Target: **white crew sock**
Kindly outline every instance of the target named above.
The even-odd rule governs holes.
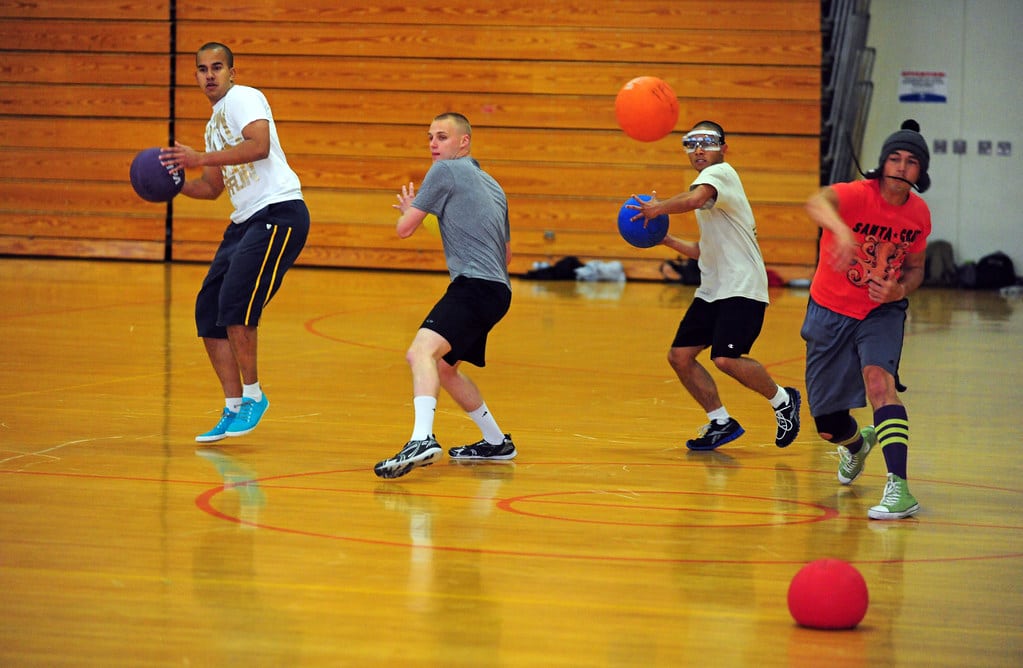
[[[720,424],[723,424],[728,422],[731,416],[730,415],[724,406],[723,406],[715,410],[707,413],[708,419],[712,422],[716,422]]]
[[[433,435],[433,425],[437,402],[437,398],[432,396],[425,395],[414,397],[413,402],[415,414],[415,421],[410,441],[424,440]]]
[[[788,392],[783,387],[779,386],[778,387],[776,394],[770,401],[773,408],[777,409],[788,403],[789,399]]]
[[[247,384],[243,385],[243,398],[250,398],[257,402],[261,402],[264,396],[258,381],[252,384]]]
[[[479,408],[474,411],[467,413],[480,429],[485,440],[492,445],[501,445],[504,441],[504,433],[500,428],[484,402]]]

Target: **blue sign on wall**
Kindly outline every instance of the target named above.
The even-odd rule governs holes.
[[[946,72],[916,71],[906,70],[901,72],[899,87],[899,101],[909,103],[917,102],[930,103],[946,103],[948,95]]]

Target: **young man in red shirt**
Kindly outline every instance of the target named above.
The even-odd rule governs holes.
[[[903,344],[908,295],[921,285],[924,275],[926,241],[932,227],[928,205],[911,190],[926,191],[930,184],[928,147],[915,121],[906,121],[900,130],[887,137],[880,154],[878,168],[867,173],[867,179],[828,186],[809,199],[806,208],[811,218],[821,227],[820,258],[810,289],[810,300],[801,334],[807,344],[806,379],[808,402],[820,436],[839,447],[838,480],[848,486],[861,475],[867,455],[880,443],[889,475],[881,502],[868,510],[868,517],[881,520],[902,519],[918,512],[919,505],[908,489],[907,474],[909,427],[907,412],[899,397],[898,369]],[[849,410],[864,407],[869,400],[875,425],[860,429]]]

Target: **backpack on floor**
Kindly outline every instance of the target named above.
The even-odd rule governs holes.
[[[925,255],[925,270],[924,285],[940,287],[950,287],[957,285],[957,267],[955,263],[953,248],[950,242],[943,240],[935,240],[927,244]]]
[[[1016,284],[1017,278],[1012,260],[1004,252],[998,251],[980,258],[976,265],[976,289],[997,289],[1007,286]]]
[[[674,260],[665,260],[660,267],[660,271],[665,280],[671,282],[678,282],[684,285],[701,285],[701,275],[697,260],[689,258],[684,258],[680,255]]]

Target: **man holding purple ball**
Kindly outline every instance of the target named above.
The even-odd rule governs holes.
[[[270,404],[257,375],[257,327],[263,310],[280,287],[285,273],[293,265],[305,244],[310,224],[310,215],[303,198],[299,178],[289,165],[280,144],[270,107],[262,91],[235,83],[234,57],[228,46],[213,42],[201,46],[196,55],[196,81],[214,108],[205,133],[205,153],[178,142],[161,151],[161,162],[171,170],[200,167],[201,177],[186,181],[180,193],[192,198],[214,200],[227,190],[235,210],[198,294],[195,312],[197,331],[224,392],[225,405],[216,426],[195,437],[198,442],[211,442],[247,434],[255,428]]]

